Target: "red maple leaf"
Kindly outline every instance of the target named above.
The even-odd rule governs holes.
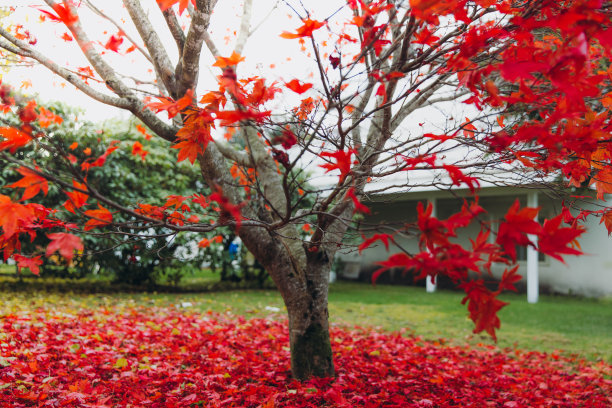
[[[497,312],[502,308],[508,304],[496,298],[495,294],[486,288],[482,279],[468,282],[460,285],[466,292],[466,297],[462,300],[462,304],[468,303],[468,309],[471,320],[475,323],[474,333],[485,331],[496,341],[496,335],[495,330],[500,328],[500,321]]]
[[[421,233],[420,244],[424,244],[428,249],[433,250],[435,245],[445,245],[448,241],[447,236],[452,236],[447,229],[445,223],[437,218],[432,216],[433,212],[433,206],[431,202],[428,203],[426,208],[424,210],[423,202],[419,201],[417,205],[417,225]]]
[[[213,66],[221,68],[232,67],[245,60],[245,57],[243,57],[239,54],[234,51],[233,51],[230,57],[225,57],[217,56],[215,62]]]
[[[14,183],[13,183],[5,187],[12,188],[23,188],[25,189],[22,196],[21,201],[25,201],[37,195],[42,190],[46,196],[48,192],[48,183],[46,179],[40,176],[33,171],[25,167],[22,167],[17,170],[23,177],[23,178]],[[35,168],[38,170],[38,167]]]
[[[83,252],[84,248],[81,238],[69,233],[52,233],[46,235],[52,241],[47,245],[46,252],[47,257],[59,250],[60,255],[69,261],[73,258],[73,254],[75,250]]]
[[[469,187],[471,193],[474,193],[476,188],[480,186],[478,179],[470,176],[466,176],[459,167],[453,165],[449,165],[443,164],[443,167],[448,173],[451,178],[453,185],[459,186],[464,183]]]
[[[85,204],[89,196],[86,194],[79,191],[66,191],[65,194],[70,198],[63,205],[66,209],[74,214],[75,213],[75,209],[80,208]],[[83,190],[87,191],[87,185],[79,183],[73,180],[73,187]]]
[[[29,143],[33,138],[32,136],[27,133],[15,128],[11,127],[0,127],[0,136],[5,140],[0,143],[0,151],[8,149],[11,153],[15,153],[19,148],[23,147]]]
[[[306,19],[302,21],[304,24],[296,30],[296,33],[284,32],[279,35],[283,38],[290,39],[300,38],[303,37],[312,36],[312,32],[322,27],[325,23],[310,19]]]
[[[117,35],[111,35],[107,42],[105,43],[104,47],[107,49],[118,53],[119,51],[119,47],[123,42],[123,37],[119,34]]]
[[[188,159],[192,165],[197,159],[198,155],[203,153],[204,150],[201,144],[195,141],[191,140],[186,140],[178,143],[172,146],[173,149],[179,149],[177,161],[180,162],[183,160]]]
[[[179,15],[183,15],[182,14],[187,7],[190,1],[192,3],[195,8],[196,6],[196,1],[194,0],[157,0],[157,2],[161,10],[164,11],[169,8],[173,6],[174,4],[179,3]]]
[[[16,253],[13,257],[17,264],[19,271],[23,268],[27,268],[35,275],[39,275],[40,270],[40,266],[43,262],[40,255],[33,258],[30,258]]]
[[[20,109],[19,112],[19,116],[20,120],[24,123],[29,123],[37,119],[38,115],[35,108],[36,108],[36,102],[34,101],[29,101],[26,106]]]
[[[518,271],[519,265],[515,265],[513,268],[504,270],[503,274],[498,287],[498,291],[500,292],[504,290],[508,290],[517,291],[516,286],[515,288],[514,283],[519,282],[523,277],[517,273]]]
[[[577,255],[583,254],[580,250],[567,246],[574,242],[578,236],[584,233],[584,229],[577,227],[579,226],[559,228],[564,215],[561,214],[551,219],[544,221],[541,234],[538,241],[538,247],[539,251],[560,261],[564,262],[560,254]]]
[[[340,178],[339,182],[342,183],[350,172],[352,163],[354,164],[351,160],[351,156],[356,153],[352,148],[347,151],[341,150],[334,152],[322,152],[319,157],[329,157],[335,159],[336,163],[326,163],[318,166],[326,169],[326,173],[332,171],[336,169],[340,170]]]
[[[78,21],[78,16],[73,14],[72,13],[69,5],[61,4],[53,4],[52,8],[57,15],[47,11],[40,9],[38,9],[54,22],[63,22],[66,26],[70,26]]]
[[[104,226],[110,224],[112,221],[113,217],[110,211],[102,206],[98,202],[98,209],[90,210],[84,212],[84,214],[90,218],[84,226],[84,230],[88,231],[95,228],[99,226]]]
[[[363,236],[364,240],[359,246],[358,249],[360,253],[365,249],[371,246],[374,242],[378,241],[382,241],[387,251],[388,251],[389,247],[389,241],[394,242],[392,236],[384,233],[375,234],[371,237],[366,239]]]
[[[146,106],[157,113],[163,111],[167,111],[169,119],[174,117],[181,112],[186,108],[192,104],[193,100],[193,90],[188,90],[183,97],[175,101],[169,98],[161,97],[157,97],[161,102],[149,102]]]
[[[228,126],[233,124],[233,123],[245,120],[253,120],[258,123],[262,123],[264,119],[270,116],[271,111],[267,111],[261,112],[250,109],[243,110],[233,110],[221,111],[216,113],[216,118],[221,120],[220,126]]]
[[[505,221],[500,223],[496,242],[500,245],[513,261],[516,261],[516,245],[526,246],[532,244],[526,234],[540,235],[541,231],[541,227],[535,219],[540,209],[539,207],[535,208],[526,207],[520,210],[520,204],[518,198],[505,215]]]
[[[370,214],[371,210],[366,206],[359,201],[355,193],[354,187],[350,187],[345,196],[349,198],[353,201],[355,208],[353,212],[355,213],[358,212],[366,214]]]
[[[414,39],[412,43],[428,45],[432,45],[433,44],[440,39],[440,38],[436,36],[430,31],[428,27],[426,27],[414,34]]]
[[[31,207],[17,203],[11,201],[10,197],[0,194],[0,225],[3,230],[3,235],[5,239],[11,238],[18,230],[20,224],[24,223],[28,223],[34,220],[35,216],[31,208]]]
[[[289,89],[299,94],[303,94],[304,93],[311,88],[312,88],[313,84],[309,83],[301,83],[298,79],[294,79],[290,81],[285,83],[285,86]]]

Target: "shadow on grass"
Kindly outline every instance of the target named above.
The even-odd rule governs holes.
[[[28,277],[17,277],[13,275],[0,275],[0,291],[11,292],[28,292],[37,291],[51,293],[63,293],[69,291],[73,293],[86,294],[141,293],[169,293],[182,294],[219,292],[249,289],[273,289],[272,284],[266,284],[262,287],[256,282],[244,282],[214,281],[191,283],[187,285],[175,285],[153,284],[133,285],[102,280],[82,279],[71,279]]]

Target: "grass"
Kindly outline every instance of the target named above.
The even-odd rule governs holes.
[[[439,291],[433,294],[426,293],[423,288],[399,286],[379,285],[375,287],[366,284],[339,282],[331,285],[329,297],[330,322],[334,325],[371,327],[393,331],[401,330],[426,339],[444,339],[453,344],[494,344],[488,336],[474,335],[472,322],[467,318],[466,308],[460,304],[463,295],[459,292]],[[498,346],[504,348],[509,347],[550,352],[559,351],[564,354],[574,354],[584,358],[612,362],[612,298],[590,299],[555,296],[541,296],[538,304],[528,304],[524,295],[507,294],[501,298],[511,304],[500,312],[502,326],[498,333]],[[239,291],[192,294],[146,293],[117,293],[92,295],[34,292],[2,293],[3,301],[0,305],[0,314],[27,310],[31,308],[44,307],[75,309],[100,306],[111,308],[141,306],[178,306],[197,310],[255,317],[285,318],[284,305],[278,293],[270,290],[246,290]]]

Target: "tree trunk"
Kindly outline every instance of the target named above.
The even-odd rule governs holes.
[[[325,299],[316,298],[312,292],[306,298],[307,302],[300,307],[288,309],[290,335],[291,369],[293,377],[299,380],[305,380],[312,377],[334,377],[334,369],[329,331],[327,304],[327,288],[325,288]]]
[[[328,321],[328,298],[329,274],[331,267],[329,257],[325,251],[307,252],[301,244],[291,252],[286,244],[279,239],[267,240],[267,234],[251,229],[241,229],[241,236],[246,246],[262,264],[276,284],[287,308],[289,320],[291,367],[293,377],[301,381],[313,377],[334,377],[334,371]]]

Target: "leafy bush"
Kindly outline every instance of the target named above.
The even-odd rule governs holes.
[[[185,163],[177,163],[174,151],[167,148],[168,143],[158,138],[147,139],[146,130],[134,121],[111,120],[101,124],[76,119],[80,114],[79,110],[60,103],[51,105],[51,111],[65,119],[63,123],[52,125],[51,136],[48,141],[56,149],[67,149],[79,162],[88,158],[100,157],[112,143],[119,147],[109,155],[104,166],[91,168],[87,174],[88,181],[99,193],[127,207],[136,202],[164,205],[164,198],[170,194],[188,195],[208,192],[207,187],[197,181],[196,168]],[[198,267],[205,261],[205,254],[194,245],[201,236],[194,233],[175,235],[163,228],[140,230],[138,226],[130,227],[129,220],[124,214],[116,213],[115,219],[126,224],[122,231],[130,235],[90,233],[78,233],[85,245],[84,252],[76,256],[67,269],[62,259],[57,255],[45,259],[41,269],[43,275],[80,278],[93,273],[111,277],[118,283],[139,284],[164,282],[175,284],[193,267]],[[66,195],[55,185],[51,185],[45,198],[38,197],[39,202],[48,207],[60,207],[66,200]],[[69,173],[71,164],[61,161],[59,155],[37,155],[37,166],[44,168],[53,162],[52,168],[59,168]],[[18,180],[21,176],[15,172],[16,167],[8,163],[1,163],[0,180],[5,185]],[[30,246],[33,250],[46,246],[48,240],[44,237],[39,237],[32,242],[23,241],[21,245]],[[146,151],[146,160],[141,156],[133,153],[133,146],[139,142]],[[34,155],[35,146],[17,153],[26,157]],[[21,191],[6,190],[17,198]],[[5,117],[6,122],[15,118]]]

